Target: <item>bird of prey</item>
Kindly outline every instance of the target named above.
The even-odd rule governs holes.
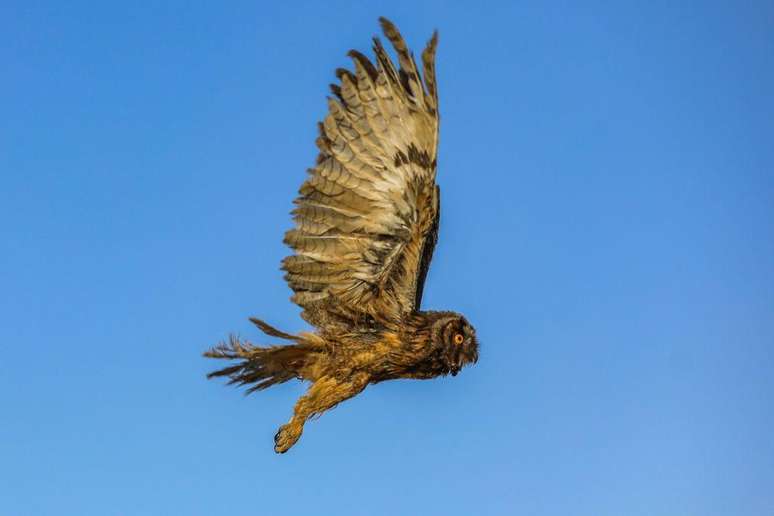
[[[207,376],[230,378],[230,384],[248,385],[248,394],[295,378],[312,382],[307,392],[296,402],[292,418],[275,433],[275,452],[284,453],[298,441],[307,420],[362,392],[367,385],[396,378],[427,379],[449,374],[456,375],[463,366],[477,362],[478,346],[475,330],[461,314],[449,311],[420,311],[423,288],[437,238],[439,223],[440,191],[435,181],[439,127],[438,99],[435,66],[437,32],[433,34],[421,56],[421,72],[396,26],[385,18],[380,18],[381,28],[397,54],[397,68],[377,37],[373,39],[374,62],[356,50],[349,51],[355,70],[337,69],[338,84],[332,84],[328,115],[319,126],[318,157],[301,188],[292,213],[296,226],[285,234],[284,242],[296,252],[282,261],[285,278],[294,293],[291,299],[303,309],[302,316],[316,331],[290,335],[258,319],[250,319],[264,334],[288,341],[288,345],[256,346],[233,337],[203,354],[208,357],[238,361]]]

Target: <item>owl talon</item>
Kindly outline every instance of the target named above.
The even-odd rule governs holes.
[[[299,425],[286,424],[280,427],[274,437],[275,445],[274,449],[276,453],[280,454],[284,453],[294,445],[301,436],[303,427]]]

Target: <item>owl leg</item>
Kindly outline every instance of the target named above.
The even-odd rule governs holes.
[[[281,427],[275,436],[275,452],[284,453],[297,442],[303,431],[304,424],[309,417],[319,415],[335,406],[339,403],[360,393],[368,385],[368,378],[367,374],[360,374],[343,381],[329,376],[325,376],[316,381],[302,397],[297,402],[294,409],[294,414],[288,423]]]

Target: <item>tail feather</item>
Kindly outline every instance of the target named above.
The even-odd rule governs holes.
[[[241,342],[236,336],[230,335],[228,342],[224,342],[205,352],[204,357],[232,360],[239,360],[239,363],[212,372],[207,375],[208,379],[219,377],[229,377],[228,385],[235,384],[240,386],[251,385],[244,394],[249,394],[258,390],[262,390],[276,384],[282,383],[294,378],[301,378],[301,371],[308,364],[309,354],[315,351],[311,346],[303,343],[292,345],[261,347],[245,342]],[[268,335],[298,341],[298,338],[280,331],[257,319],[250,320]]]
[[[248,319],[266,334],[270,336],[281,338],[287,340],[297,340],[297,337],[286,333],[273,327],[265,322],[256,318],[252,317]]]

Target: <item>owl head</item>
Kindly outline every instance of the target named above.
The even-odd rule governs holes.
[[[432,336],[433,344],[440,352],[440,358],[447,371],[454,376],[466,365],[476,363],[478,359],[478,345],[475,330],[461,314],[450,312],[434,322]]]

